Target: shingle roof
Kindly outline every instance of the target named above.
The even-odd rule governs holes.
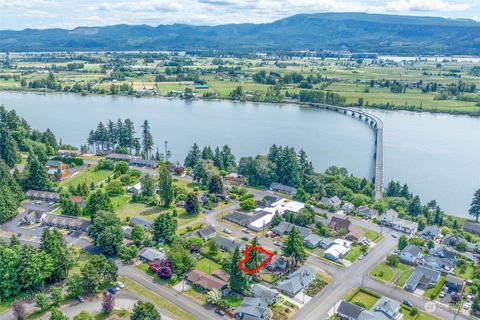
[[[154,248],[146,247],[140,251],[139,256],[149,261],[153,261],[157,260],[159,261],[165,259],[166,257],[165,253]]]
[[[214,227],[210,225],[198,230],[198,233],[204,240],[207,239],[216,233],[216,231]]]
[[[205,289],[210,290],[216,289],[219,290],[226,286],[227,282],[198,270],[191,270],[185,274],[187,280],[191,281],[192,283]]]
[[[407,252],[411,254],[412,256],[417,257],[420,253],[421,252],[420,248],[415,245],[408,245],[401,251],[403,252]]]
[[[354,319],[357,319],[360,314],[364,309],[363,308],[359,306],[346,301],[342,300],[337,310],[337,313],[350,317]]]

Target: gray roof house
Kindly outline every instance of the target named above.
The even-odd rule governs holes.
[[[156,261],[160,261],[166,259],[166,257],[165,253],[154,248],[148,247],[146,247],[141,250],[139,254],[139,258],[143,261],[147,262]]]
[[[235,317],[243,320],[258,319],[266,319],[269,312],[268,304],[262,299],[254,297],[246,297],[243,301],[241,305],[236,309]]]
[[[442,239],[442,243],[449,246],[454,247],[458,244],[458,243],[466,241],[463,238],[457,235],[453,235],[449,234],[451,235],[447,235]]]
[[[323,249],[325,249],[329,248],[332,244],[334,240],[330,238],[323,238],[319,243],[319,247]]]
[[[221,249],[225,251],[232,251],[236,249],[237,247],[241,250],[239,251],[244,251],[246,246],[244,242],[239,242],[233,239],[230,239],[216,234],[215,238]]]
[[[332,206],[338,209],[339,207],[340,209],[341,201],[337,196],[335,196],[330,198],[326,197],[322,197],[320,201],[323,204],[327,206]]]
[[[283,235],[289,233],[292,228],[295,227],[299,232],[302,238],[304,238],[311,234],[312,230],[308,228],[299,226],[293,224],[288,222],[282,221],[280,224],[273,228],[273,232],[274,230],[277,235]]]
[[[455,268],[457,261],[456,257],[454,252],[449,250],[445,248],[439,247],[441,248],[431,249],[430,254],[422,257],[419,261],[420,264],[424,265],[436,270],[444,272],[450,272]]]
[[[355,209],[355,207],[352,203],[348,202],[345,202],[341,207],[340,209],[345,213],[349,213]]]
[[[480,235],[480,224],[472,223],[474,222],[468,222],[468,221],[464,223],[464,229],[465,231],[473,233],[478,234]]]
[[[210,239],[216,236],[216,231],[214,227],[210,225],[198,230],[198,232],[199,236],[205,241]]]
[[[437,226],[426,226],[420,233],[420,237],[425,240],[435,240],[441,237],[441,235],[440,228]]]
[[[250,290],[254,297],[263,299],[267,304],[268,305],[270,305],[278,301],[280,294],[277,290],[266,287],[260,284],[253,284],[250,289]]]
[[[316,248],[318,247],[321,240],[322,240],[321,237],[316,234],[311,234],[304,238],[304,245],[309,248],[312,249]]]
[[[351,320],[355,320],[359,319],[360,314],[365,310],[361,307],[355,304],[353,304],[344,300],[342,300],[338,308],[337,309],[337,316],[343,319]]]
[[[126,154],[124,154],[112,153],[108,155],[107,154],[106,159],[114,161],[124,161],[128,162],[136,157]]]
[[[316,277],[316,273],[314,269],[310,267],[306,266],[302,266],[294,272],[288,275],[286,280],[280,282],[277,287],[283,292],[288,295],[293,296],[299,292],[307,287]]]
[[[399,257],[401,262],[406,263],[412,265],[416,264],[417,260],[419,257],[421,252],[420,248],[414,245],[407,245],[401,252],[400,250]]]
[[[252,219],[252,215],[250,214],[238,211],[235,211],[232,213],[224,216],[224,219],[231,222],[235,223],[244,227],[247,227],[249,223],[250,223]]]
[[[129,224],[133,226],[134,225],[138,225],[142,227],[144,229],[149,229],[152,225],[153,224],[151,221],[144,219],[140,217],[133,217],[129,220]]]
[[[383,214],[379,217],[380,223],[393,229],[412,235],[416,233],[418,228],[418,223],[413,221],[398,218],[398,214],[394,209],[389,209]]]
[[[447,274],[445,278],[445,284],[449,290],[456,292],[463,292],[464,287],[465,283],[465,280],[456,276],[449,274]]]
[[[273,182],[270,186],[270,190],[292,196],[296,194],[297,190],[296,188],[287,186],[276,182]]]
[[[337,316],[343,319],[352,320],[403,320],[403,315],[401,311],[399,302],[382,296],[370,310],[367,310],[361,307],[345,301],[341,302],[339,307],[337,310]]]
[[[151,168],[155,168],[157,165],[157,161],[155,160],[142,159],[138,159],[134,158],[129,161],[129,163],[131,166],[144,167]]]
[[[405,290],[412,292],[416,290],[414,289],[420,288],[425,290],[430,287],[435,286],[439,279],[440,279],[441,273],[440,271],[436,270],[423,266],[418,266],[408,279],[404,287]]]
[[[29,210],[25,215],[23,218],[23,222],[26,224],[33,225],[31,224],[39,223],[43,222],[46,217],[47,217],[47,213],[41,210]]]
[[[378,211],[374,209],[369,208],[365,206],[359,206],[356,210],[358,215],[369,219],[372,219],[378,216]]]

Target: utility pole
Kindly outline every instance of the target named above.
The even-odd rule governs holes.
[[[167,154],[168,150],[168,141],[164,141],[165,151],[165,162],[168,163],[168,152]]]

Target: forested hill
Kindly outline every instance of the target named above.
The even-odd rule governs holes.
[[[58,29],[10,31],[0,31],[0,51],[58,51],[155,50],[221,50],[242,52],[296,50],[308,49],[313,50],[348,50],[352,52],[375,52],[381,54],[414,55],[480,55],[480,23],[472,20],[460,19],[455,20],[435,17],[421,17],[357,13],[320,13],[296,15],[267,24],[232,24],[213,26],[196,26],[176,24],[172,25],[160,25],[156,27],[144,25],[120,25],[101,27],[79,27],[72,30]]]

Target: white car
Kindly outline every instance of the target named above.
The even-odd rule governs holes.
[[[230,229],[226,228],[223,230],[224,233],[231,234],[232,232]]]
[[[441,291],[439,295],[440,299],[441,298],[445,297],[446,294],[445,291]]]
[[[465,303],[463,307],[466,311],[467,310],[470,309],[470,305],[471,307],[470,303]]]
[[[126,286],[121,282],[117,282],[116,286],[120,289],[122,289]]]

